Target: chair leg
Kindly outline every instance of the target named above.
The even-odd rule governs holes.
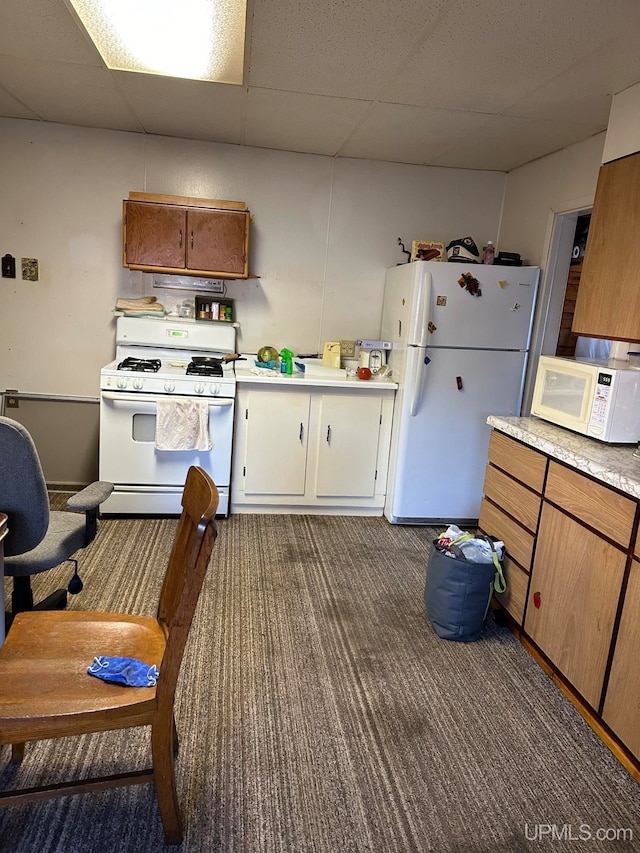
[[[175,715],[173,718],[173,751],[174,757],[177,757],[179,753],[179,739],[176,725],[175,720]]]
[[[23,743],[16,743],[12,744],[12,748],[11,763],[21,763],[24,757],[26,743],[22,742]]]
[[[12,601],[12,613],[15,614],[33,609],[33,596],[30,576],[16,576],[13,578]]]
[[[183,837],[183,829],[175,779],[175,745],[174,738],[175,724],[172,713],[163,719],[157,721],[152,725],[151,740],[153,763],[154,779],[159,809],[163,825],[165,840],[167,844],[180,844]]]

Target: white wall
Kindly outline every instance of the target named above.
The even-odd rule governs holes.
[[[542,267],[532,338],[529,366],[523,405],[523,415],[529,411],[534,374],[539,355],[549,347],[554,353],[570,262],[573,234],[578,213],[590,210],[593,204],[605,138],[605,134],[601,133],[587,140],[540,159],[510,172],[507,179],[498,248],[508,251],[519,251],[528,263]]]
[[[112,312],[116,297],[154,292],[170,309],[186,294],[151,288],[151,276],[122,269],[122,201],[131,190],[246,201],[253,214],[251,268],[260,278],[228,283],[228,295],[236,299],[240,351],[253,352],[264,343],[301,351],[316,351],[324,339],[379,336],[384,269],[405,259],[396,240],[432,239],[446,241],[470,234],[480,246],[497,235],[506,176],[501,173],[443,169],[324,157],[2,118],[0,122],[0,159],[3,175],[0,209],[1,253],[17,257],[18,278],[0,280],[0,387],[35,393],[97,395],[99,368],[114,357],[114,322]],[[19,269],[21,257],[39,258],[41,280],[35,283],[21,281]],[[510,250],[522,251],[521,244],[510,236]]]

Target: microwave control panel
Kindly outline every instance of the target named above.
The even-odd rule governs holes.
[[[595,391],[591,417],[591,423],[605,424],[613,377],[610,373],[599,372]]]

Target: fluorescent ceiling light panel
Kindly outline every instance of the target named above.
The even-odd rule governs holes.
[[[112,69],[183,78],[242,85],[246,13],[246,0],[66,0],[71,4],[108,67]]]

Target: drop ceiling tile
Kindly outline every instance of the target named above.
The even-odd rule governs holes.
[[[339,151],[340,156],[352,157],[418,164],[423,164],[472,133],[485,122],[486,117],[480,114],[384,103],[378,103],[371,107],[355,131]]]
[[[638,48],[638,31],[636,30],[608,42],[572,67],[549,82],[532,91],[505,111],[509,115],[579,122],[583,122],[587,116],[590,123],[599,123],[603,129],[607,127],[613,94],[623,90],[640,79],[640,52]]]
[[[506,171],[572,144],[585,139],[599,131],[599,127],[567,122],[534,120],[507,116],[486,116],[483,124],[465,138],[430,160],[429,165]]]
[[[0,79],[5,88],[41,118],[46,121],[75,125],[137,131],[142,130],[115,85],[109,71],[103,68],[16,59],[0,56]]]
[[[603,15],[603,0],[566,0],[554,4],[542,0],[514,5],[513,0],[476,0],[455,5],[428,37],[394,82],[379,95],[381,100],[449,108],[499,113],[532,90],[542,85],[574,65],[609,40],[628,30],[637,33],[640,27],[640,4],[627,0],[620,3],[607,3]]]
[[[432,26],[442,12],[454,0],[405,0],[401,3],[392,3],[387,0],[326,0],[320,4],[315,0],[265,0],[255,4],[252,26],[252,40],[248,82],[250,86],[354,98],[373,98],[393,77],[395,68],[410,52],[422,32]]]
[[[246,127],[245,144],[253,146],[334,156],[367,109],[367,103],[363,101],[339,99],[250,87],[249,92]]]
[[[2,0],[2,25],[0,29],[0,54],[25,59],[31,59],[35,57],[40,61],[55,61],[105,67],[100,54],[63,0]]]
[[[117,84],[147,133],[240,144],[242,140],[243,123],[247,96],[246,87],[164,77],[152,75],[122,72],[113,72]]]

